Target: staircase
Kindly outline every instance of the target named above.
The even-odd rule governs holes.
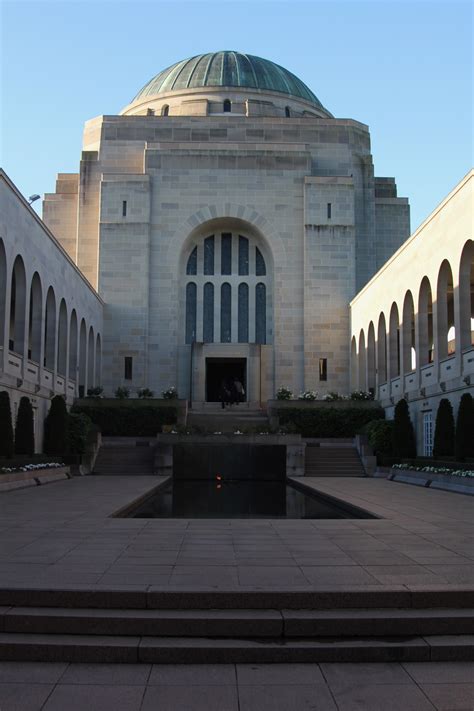
[[[130,437],[104,437],[94,465],[93,474],[108,475],[146,475],[154,473],[154,450],[155,440],[150,438]]]
[[[254,429],[260,427],[268,427],[269,423],[266,413],[251,403],[241,403],[232,405],[222,409],[221,405],[216,403],[206,403],[205,406],[201,405],[192,410],[188,411],[187,420],[187,425],[201,428],[206,431],[214,432],[229,433],[234,432],[238,430],[242,432],[250,428]]]
[[[329,477],[360,477],[366,475],[357,451],[351,442],[342,443],[319,443],[317,444],[307,443],[305,454],[305,476],[318,477],[318,476]]]
[[[0,613],[0,660],[65,662],[192,663],[210,663],[448,661],[474,660],[474,608],[461,606],[473,604],[473,594],[442,591],[401,592],[381,591],[272,591],[181,591],[141,590],[130,590],[3,590],[0,594],[1,604],[5,606]]]

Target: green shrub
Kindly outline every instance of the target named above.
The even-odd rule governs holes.
[[[68,425],[68,415],[65,401],[62,396],[57,395],[52,399],[50,408],[47,416],[45,420],[44,433],[44,453],[54,455],[63,455],[67,453],[69,448]]]
[[[130,395],[130,389],[127,387],[119,386],[115,391],[114,393],[116,398],[119,399],[123,400],[124,399],[128,399]]]
[[[277,391],[276,394],[276,398],[277,400],[286,401],[291,400],[293,396],[293,394],[291,390],[285,386],[281,386]]]
[[[410,417],[408,403],[403,398],[395,405],[394,421],[392,433],[392,441],[393,455],[396,457],[416,457],[416,445],[413,427]]]
[[[90,405],[85,403],[74,405],[72,410],[75,414],[82,413],[86,414],[105,436],[153,436],[160,432],[163,425],[176,423],[177,417],[177,407],[159,407],[142,404],[143,401],[131,401],[127,403],[110,406],[95,405],[92,400]]]
[[[378,419],[369,422],[364,428],[364,433],[367,435],[369,443],[376,455],[392,455],[392,437],[394,422],[393,420],[386,420]]]
[[[455,439],[455,452],[456,460],[463,461],[468,457],[474,458],[474,401],[470,393],[464,393],[461,398],[457,415]]]
[[[70,413],[68,420],[69,450],[72,455],[81,455],[85,452],[88,435],[92,425],[92,422],[89,416],[83,413]]]
[[[11,457],[14,451],[14,446],[12,422],[9,393],[3,390],[0,394],[0,456]]]
[[[437,412],[434,436],[433,449],[433,457],[438,458],[445,456],[454,456],[454,419],[452,406],[450,402],[447,398],[441,398]]]
[[[87,393],[87,397],[90,398],[94,398],[98,399],[102,398],[103,394],[103,387],[99,386],[94,387],[88,388]]]
[[[31,455],[34,454],[35,445],[34,440],[33,410],[29,397],[23,396],[20,400],[15,429],[15,454]]]
[[[353,437],[371,420],[384,418],[384,412],[383,408],[362,409],[348,406],[347,408],[333,408],[329,407],[309,409],[292,408],[277,410],[280,425],[287,426],[299,433],[304,437]]]
[[[139,398],[142,399],[149,399],[154,397],[154,392],[148,388],[142,388],[137,391],[137,393]]]

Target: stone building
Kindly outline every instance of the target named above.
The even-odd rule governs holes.
[[[217,400],[220,383],[226,376],[240,376],[249,402],[267,401],[282,383],[296,392],[306,389],[347,392],[350,386],[350,300],[410,235],[408,199],[398,197],[394,178],[375,178],[368,126],[353,119],[334,118],[307,86],[287,70],[265,59],[226,50],[181,61],[153,77],[119,115],[98,117],[87,122],[78,174],[59,174],[55,193],[44,196],[44,221],[104,302],[102,345],[102,384],[109,395],[121,384],[134,390],[146,386],[157,392],[175,384],[180,396],[198,402]]]

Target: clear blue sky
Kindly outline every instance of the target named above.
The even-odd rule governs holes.
[[[25,196],[53,191],[56,172],[78,172],[83,122],[100,114],[117,114],[152,76],[178,60],[203,52],[233,49],[272,59],[300,77],[336,117],[351,117],[370,126],[376,175],[396,177],[400,196],[409,196],[412,208],[412,231],[472,166],[472,3],[468,2],[425,0],[301,2],[280,1],[221,2],[141,2],[89,1],[28,2],[3,0],[1,7],[2,165]]]

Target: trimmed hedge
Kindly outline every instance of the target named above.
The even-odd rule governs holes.
[[[29,397],[23,396],[20,401],[15,429],[15,454],[26,455],[30,455],[34,454],[35,447],[34,438],[33,409]]]
[[[394,414],[394,423],[392,433],[393,456],[397,457],[416,457],[416,445],[413,427],[410,417],[408,402],[403,398],[396,403]]]
[[[89,430],[92,428],[92,422],[89,416],[83,413],[70,413],[68,420],[69,448],[70,453],[74,455],[81,455],[85,452]]]
[[[462,461],[468,457],[474,457],[474,402],[472,396],[468,393],[464,393],[461,398],[457,415],[455,441],[455,456],[458,461]]]
[[[10,402],[10,398],[7,391],[0,391],[0,456],[11,457],[14,451],[14,442],[12,420]]]
[[[141,406],[131,406],[127,404],[121,404],[110,406],[87,404],[74,405],[71,412],[75,414],[81,413],[87,415],[99,428],[104,436],[153,436],[160,432],[163,425],[177,423],[177,409],[173,407],[155,407],[143,404],[147,401],[140,400]]]
[[[289,427],[304,437],[320,437],[324,438],[339,437],[352,437],[359,433],[369,421],[377,419],[383,420],[385,416],[383,408],[372,408],[368,409],[356,408],[348,406],[347,408],[322,408],[306,409],[298,408],[278,409],[277,414],[280,425]]]
[[[392,452],[392,438],[394,422],[393,420],[385,420],[379,419],[369,422],[364,428],[364,433],[367,435],[369,443],[377,456],[384,455],[391,456]]]
[[[69,452],[69,443],[68,414],[65,401],[62,396],[58,395],[52,398],[50,408],[44,424],[44,449],[45,454],[62,456]]]
[[[447,398],[442,398],[439,404],[436,418],[433,447],[433,458],[438,459],[444,456],[454,456],[455,432],[455,426],[452,406],[450,402]]]

